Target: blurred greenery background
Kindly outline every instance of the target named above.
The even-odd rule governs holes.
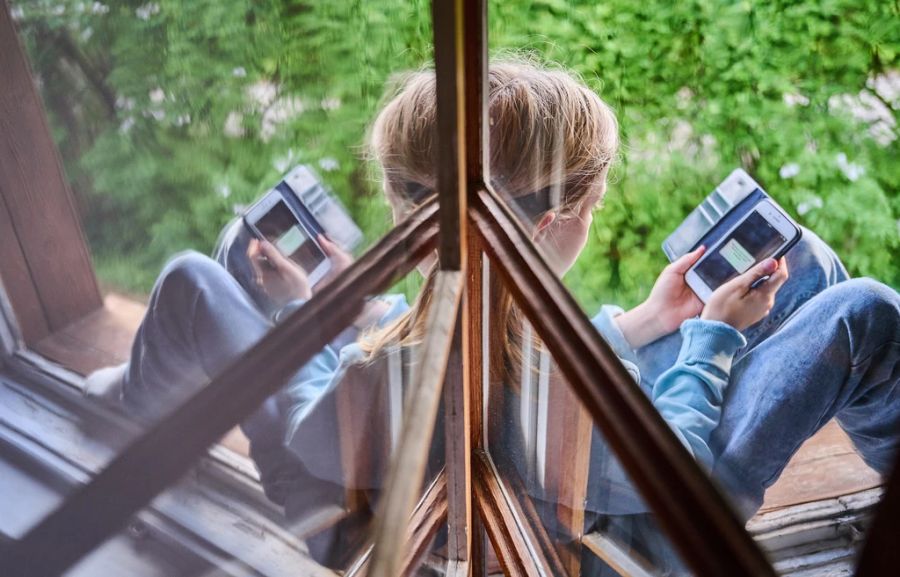
[[[166,259],[185,247],[210,252],[221,227],[297,162],[310,163],[345,203],[371,243],[387,231],[391,223],[376,174],[362,157],[365,134],[391,73],[426,65],[431,57],[430,6],[426,1],[171,0],[139,1],[12,0],[12,11],[27,49],[79,207],[101,281],[108,290],[145,295]],[[697,203],[736,166],[743,166],[796,218],[832,244],[854,275],[869,275],[896,287],[900,284],[900,175],[897,138],[900,103],[900,6],[883,0],[711,1],[545,0],[489,2],[491,52],[523,52],[574,70],[618,111],[625,144],[602,212],[595,218],[587,250],[565,281],[589,310],[606,301],[630,306],[646,295],[665,260],[659,245]]]

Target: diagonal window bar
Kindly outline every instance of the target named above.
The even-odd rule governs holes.
[[[185,473],[206,449],[281,387],[291,375],[351,323],[363,308],[366,297],[384,292],[398,278],[412,270],[437,244],[437,204],[432,200],[399,225],[334,281],[330,289],[314,296],[217,377],[152,426],[118,455],[108,466],[86,485],[82,487],[20,540],[4,547],[0,553],[0,565],[7,575],[58,576],[121,528],[129,518]]]
[[[442,270],[437,273],[432,298],[427,311],[426,324],[428,328],[418,353],[419,360],[414,369],[410,397],[405,408],[401,435],[386,481],[386,490],[380,501],[374,529],[374,545],[370,575],[380,577],[393,577],[398,575],[408,545],[405,541],[409,519],[415,502],[415,495],[422,483],[436,420],[457,319],[457,313],[463,288],[463,274],[459,271]]]
[[[543,527],[530,524],[514,499],[506,493],[506,488],[501,480],[489,456],[482,451],[475,451],[473,455],[473,483],[474,497],[478,513],[504,571],[505,575],[515,577],[549,577],[566,574],[558,560],[553,557],[548,558],[540,544],[543,540],[550,541],[546,534],[539,537],[536,533],[545,531]]]
[[[617,358],[546,263],[503,201],[490,191],[481,189],[470,201],[470,215],[493,264],[499,269],[506,284],[556,360],[561,370],[658,518],[661,525],[697,575],[715,577],[727,575],[736,577],[774,575],[774,570],[734,515],[724,498],[700,469],[628,374]]]
[[[447,499],[447,477],[445,469],[434,479],[414,510],[409,520],[406,541],[410,545],[399,570],[399,575],[408,575],[413,574],[423,556],[428,552],[428,546],[442,525],[447,519],[448,504]],[[367,575],[373,548],[370,544],[346,572],[344,577],[359,577]]]

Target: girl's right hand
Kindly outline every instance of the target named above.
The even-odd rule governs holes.
[[[261,287],[277,306],[282,306],[295,299],[308,299],[312,296],[307,275],[301,267],[285,257],[270,242],[252,239],[249,244],[247,254],[252,267],[257,285]]]
[[[770,258],[762,261],[741,275],[722,285],[712,293],[701,314],[701,318],[724,322],[741,331],[765,318],[773,306],[776,293],[787,280],[789,275],[786,261],[783,257],[778,261]],[[755,289],[750,288],[754,282],[766,275],[771,277]]]

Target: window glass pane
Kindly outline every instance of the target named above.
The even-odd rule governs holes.
[[[521,525],[530,527],[547,563],[568,575],[616,575],[590,548],[599,542],[605,555],[622,558],[653,575],[686,570],[600,431],[573,392],[536,332],[512,303],[510,293],[502,287],[495,273],[490,273],[489,289],[485,301],[491,303],[487,315],[485,336],[492,344],[486,363],[485,396],[485,435],[488,452],[495,465]],[[551,548],[540,543],[553,543]]]
[[[651,397],[666,374],[698,353],[698,332],[704,332],[706,354],[719,355],[728,337],[737,339],[727,352],[721,415],[709,442],[715,461],[714,475],[769,548],[786,544],[775,535],[791,513],[843,531],[847,523],[810,513],[811,503],[823,506],[852,495],[854,516],[865,516],[863,503],[879,499],[879,486],[896,456],[898,422],[896,381],[898,309],[898,268],[883,247],[900,244],[890,159],[895,153],[897,133],[890,109],[898,93],[891,75],[865,58],[877,43],[830,24],[828,46],[845,46],[828,66],[807,49],[813,41],[799,13],[760,6],[663,7],[654,3],[571,3],[491,4],[489,39],[492,55],[490,110],[491,183],[522,221],[546,259],[616,353],[639,370],[638,382]],[[789,278],[769,305],[762,296],[757,311],[745,301],[736,316],[703,302],[683,279],[692,262],[665,267],[699,244],[706,246],[709,260],[727,278],[745,270],[749,283],[771,273],[745,267],[763,261],[762,240],[782,241],[754,219],[765,192],[802,228],[802,238],[785,254]],[[802,564],[807,551],[834,551],[833,545],[796,525],[806,548],[787,547],[778,554]],[[884,353],[863,378],[853,368],[875,349]],[[779,45],[777,58],[764,48],[790,30],[798,33]],[[745,292],[763,295],[780,284],[777,277]],[[861,11],[878,21],[888,15],[874,3]],[[871,331],[866,319],[890,318]]]
[[[72,191],[107,308],[68,332],[64,343],[59,338],[28,344],[50,359],[82,374],[127,358],[127,345],[144,311],[131,303],[146,304],[161,269],[178,251],[192,250],[218,259],[269,314],[274,305],[253,287],[252,273],[242,262],[247,243],[254,236],[264,237],[304,267],[313,288],[341,267],[331,244],[318,238],[323,232],[339,250],[358,256],[391,228],[393,215],[382,188],[379,163],[366,162],[374,154],[368,137],[391,73],[420,66],[432,53],[428,5],[389,1],[362,7],[335,5],[300,7],[283,3],[151,2],[123,6],[97,2],[19,0],[10,6]],[[286,204],[274,202],[280,193]],[[269,204],[250,210],[257,202]]]
[[[363,556],[372,540],[372,529],[392,455],[401,435],[404,408],[410,397],[415,368],[421,361],[416,339],[402,338],[391,329],[413,321],[406,296],[394,289],[391,294],[371,301],[369,307],[379,313],[363,332],[351,327],[301,368],[284,387],[241,423],[239,434],[247,436],[250,460],[224,446],[203,457],[186,477],[158,497],[130,523],[128,530],[103,546],[71,571],[73,575],[97,574],[98,567],[146,566],[151,574],[206,575],[224,573],[280,575],[289,568],[302,574],[331,575],[349,568]],[[93,461],[74,464],[43,464],[48,479],[77,470],[78,478],[66,486],[34,489],[27,497],[32,504],[39,497],[49,504],[40,514],[45,514],[78,484],[99,470],[99,458],[86,451]],[[446,562],[446,532],[439,529],[443,519],[427,517],[441,506],[433,506],[413,515],[425,537],[414,536],[428,548],[415,562],[438,566]],[[427,461],[422,495],[439,503],[446,498],[446,489],[434,481],[444,464],[443,416],[439,411]],[[60,460],[80,441],[49,431],[43,440]],[[15,517],[16,526],[8,534],[16,539],[26,532]],[[3,475],[4,483],[17,485],[17,476]],[[158,418],[165,418],[165,407]]]
[[[314,295],[331,289],[334,278],[433,194],[431,157],[412,178],[387,162],[406,116],[381,117],[394,72],[418,68],[432,56],[428,3],[391,1],[362,6],[336,5],[299,6],[289,3],[150,2],[125,5],[21,0],[11,6],[80,215],[107,306],[32,347],[48,359],[85,376],[65,375],[87,393],[87,399],[19,379],[9,381],[2,422],[11,426],[13,439],[37,439],[43,450],[19,444],[3,452],[5,496],[30,491],[2,534],[18,539],[77,486],[88,481],[134,438],[224,371],[261,338]],[[135,520],[136,527],[105,547],[125,551],[147,537],[147,566],[158,564],[161,574],[204,574],[199,570],[283,574],[294,557],[342,571],[364,552],[390,454],[399,436],[402,409],[424,325],[424,310],[414,303],[424,279],[415,269],[383,295],[369,295],[365,310],[294,376],[288,385],[229,433],[185,482],[164,494]],[[425,482],[429,484],[443,463],[443,424],[439,417]],[[426,563],[439,567],[446,536],[438,530]],[[423,256],[419,235],[396,254]],[[434,111],[433,90],[419,102]],[[238,538],[247,533],[257,536],[256,547]],[[424,274],[433,268],[433,256],[419,266]],[[321,328],[316,322],[305,334],[315,336]]]

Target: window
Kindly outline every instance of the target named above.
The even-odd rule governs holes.
[[[58,507],[3,545],[0,559],[19,574],[59,574],[70,569],[89,573],[104,549],[129,546],[115,535],[128,523],[130,535],[152,533],[146,557],[132,560],[152,569],[164,558],[167,570],[198,574],[218,568],[227,572],[273,574],[283,571],[393,575],[427,571],[443,574],[483,574],[489,546],[506,574],[577,574],[588,567],[640,575],[660,567],[637,558],[648,542],[632,548],[620,538],[622,510],[587,523],[585,502],[591,481],[590,452],[604,443],[621,464],[623,483],[650,508],[662,530],[647,522],[647,535],[665,536],[678,563],[701,575],[774,574],[775,570],[720,492],[700,468],[559,279],[556,256],[537,246],[520,218],[518,193],[504,198],[503,173],[486,176],[484,163],[493,142],[486,117],[487,63],[486,8],[484,2],[433,3],[438,166],[434,167],[436,197],[405,217],[328,286],[285,316],[242,354],[203,386],[181,390],[139,428],[107,415],[103,427],[130,432],[91,472],[69,467],[69,486],[56,487]],[[13,90],[3,91],[3,122],[16,122],[5,142],[28,144],[31,155],[0,154],[0,191],[4,196],[3,281],[24,343],[50,357],[77,337],[80,326],[108,327],[111,313],[101,302],[74,208],[6,9],[0,15],[0,56],[14,73]],[[292,518],[262,500],[248,525],[241,509],[247,501],[227,502],[246,478],[206,473],[222,465],[197,466],[207,447],[278,394],[300,367],[309,368],[369,304],[436,251],[439,257],[409,330],[399,345],[386,340],[379,375],[355,382],[352,363],[341,380],[328,373],[326,390],[289,420],[292,435],[314,425],[338,432],[319,435],[293,452],[303,467],[339,495],[338,507],[300,507],[304,514]],[[505,351],[508,326],[496,319],[500,286],[523,315],[520,363],[495,364],[495,351]],[[51,418],[69,401],[65,394],[37,383],[44,417]],[[141,29],[164,9],[151,3],[117,13]],[[895,483],[891,484],[874,536],[890,535]],[[874,573],[884,561],[881,540],[874,538],[861,566]],[[28,452],[23,435],[16,450],[35,468],[49,465]],[[235,551],[249,533],[269,547]],[[328,498],[301,492],[288,495],[329,504]],[[153,530],[174,520],[182,534]],[[498,382],[492,376],[498,367],[515,376]],[[333,464],[331,476],[307,464]],[[40,447],[57,456],[67,447]],[[190,469],[194,474],[164,493]],[[357,477],[361,469],[379,480]],[[279,14],[289,23],[298,13]],[[51,255],[65,266],[47,264]],[[342,421],[342,407],[354,416]]]

